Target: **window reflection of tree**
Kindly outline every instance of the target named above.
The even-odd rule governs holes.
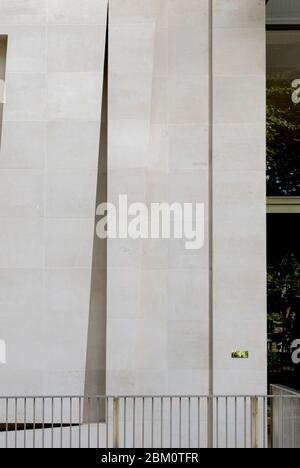
[[[300,338],[300,250],[297,244],[297,228],[300,215],[269,215],[268,246],[269,255],[268,264],[268,345],[269,379],[271,383],[284,384],[291,387],[300,388],[300,365],[293,364],[291,357],[292,353],[291,345],[293,341]]]
[[[300,106],[293,103],[291,98],[293,90],[291,86],[292,80],[274,80],[268,80],[267,87],[267,191],[269,196],[283,195],[284,196],[300,196]]]

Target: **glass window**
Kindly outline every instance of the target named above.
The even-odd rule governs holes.
[[[267,223],[268,277],[268,351],[269,383],[285,385],[300,390],[300,244],[299,240],[300,228],[300,0],[269,0],[267,7],[267,156],[267,181],[268,207]]]
[[[268,214],[268,346],[269,380],[271,384],[281,384],[300,390],[300,245],[299,241],[300,227],[300,214]]]
[[[267,35],[267,192],[268,196],[300,196],[300,190],[300,30],[268,30]]]

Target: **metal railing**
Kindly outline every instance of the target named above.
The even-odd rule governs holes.
[[[84,396],[16,397],[0,397],[0,448],[159,448],[198,449],[210,447],[217,448],[263,448],[280,447],[300,448],[300,395],[273,395],[268,396],[140,396],[88,397]],[[292,427],[288,440],[285,433],[287,427]]]

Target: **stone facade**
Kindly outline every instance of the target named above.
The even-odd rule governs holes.
[[[265,393],[267,376],[266,348],[265,165],[265,0],[214,0],[212,32],[209,17],[210,0],[110,0],[108,17],[106,0],[0,0],[0,36],[7,37],[6,76],[7,101],[4,105],[0,163],[0,336],[7,344],[7,364],[0,367],[1,394],[70,394],[95,393],[150,394]],[[206,207],[205,247],[198,251],[187,251],[182,240],[109,240],[106,244],[95,238],[95,207],[100,200],[116,201],[119,194],[127,194],[130,202],[204,202]],[[249,360],[232,360],[231,353],[237,350],[249,350]],[[211,45],[213,67],[209,66]]]

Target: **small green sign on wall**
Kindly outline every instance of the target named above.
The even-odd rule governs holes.
[[[232,352],[232,356],[231,354],[232,359],[248,359],[249,357],[249,352],[247,351],[236,351]]]

